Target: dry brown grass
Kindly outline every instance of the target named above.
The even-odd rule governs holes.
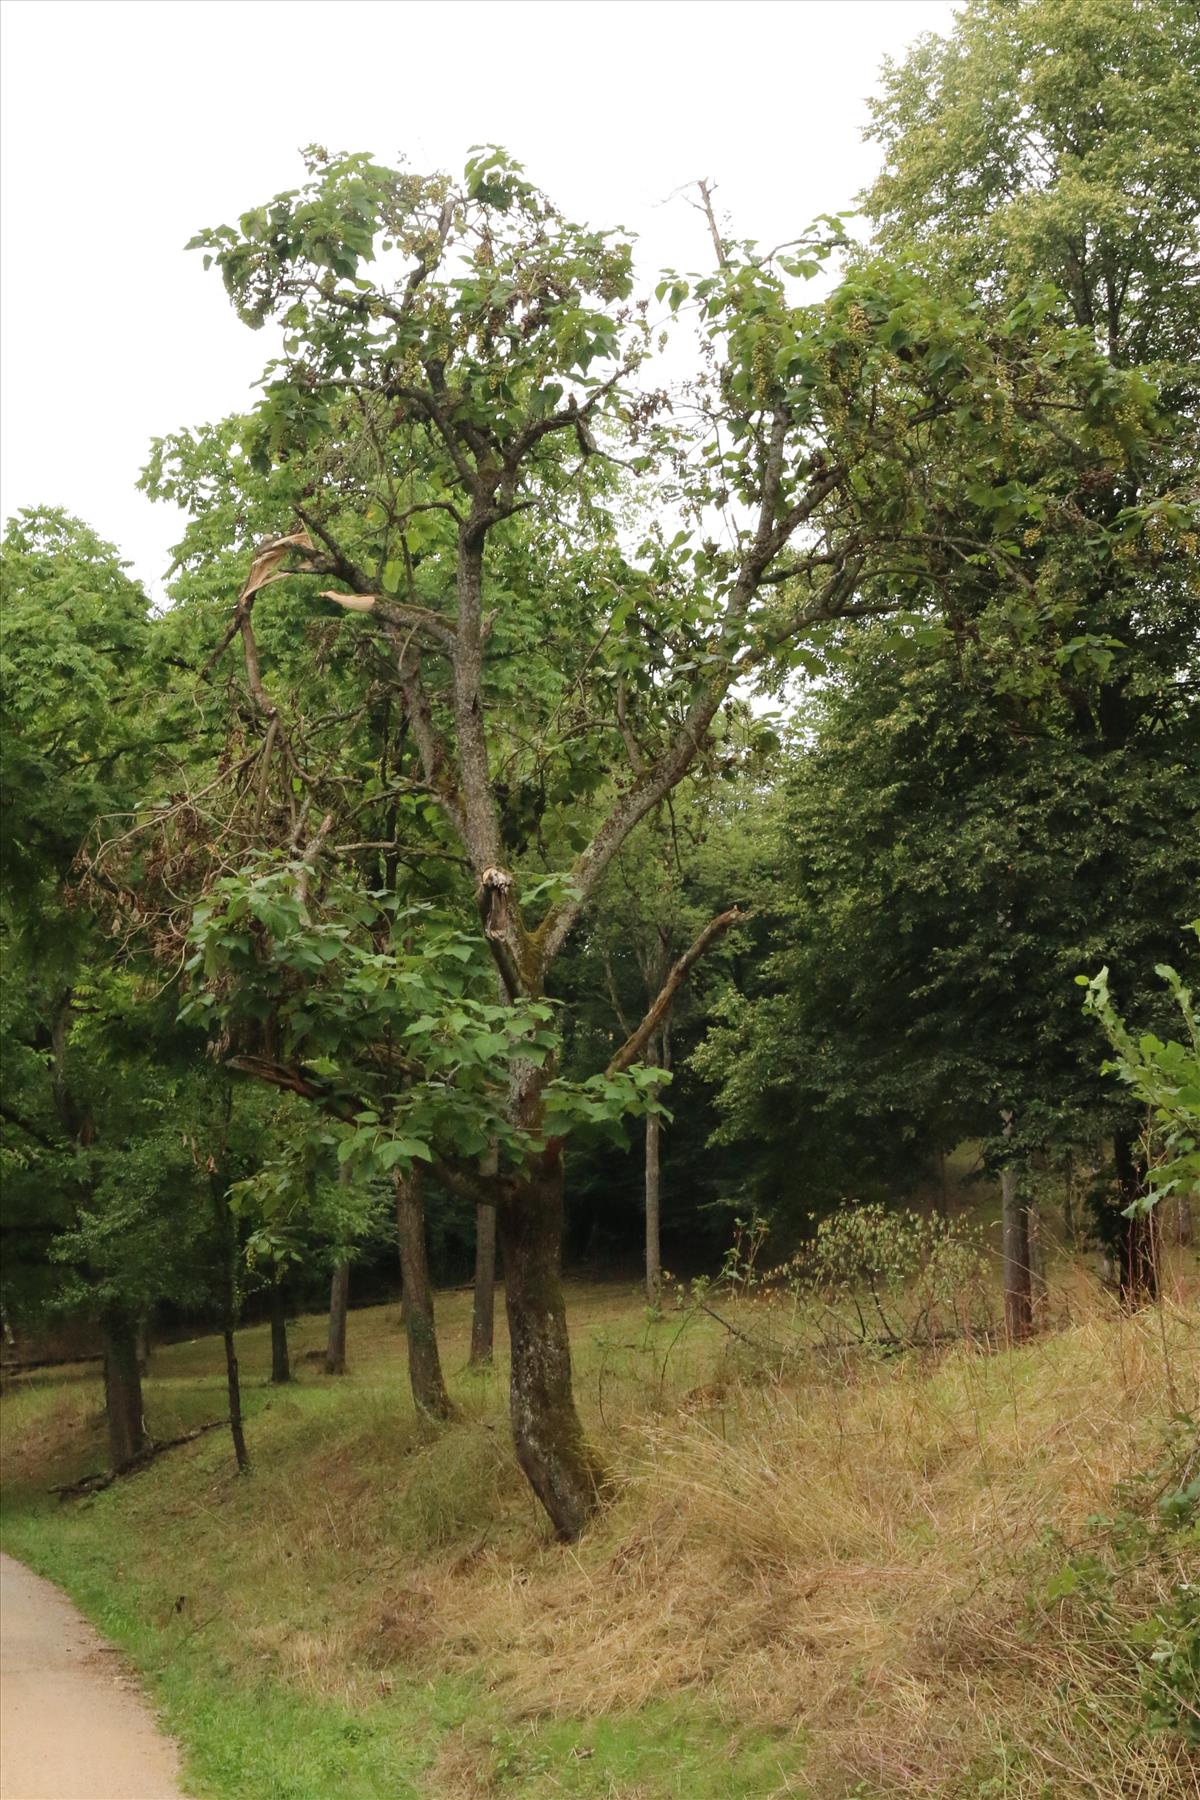
[[[1116,1485],[1154,1463],[1169,1414],[1200,1411],[1200,1296],[1194,1276],[1178,1269],[1164,1307],[1125,1317],[1079,1272],[1062,1280],[1051,1304],[1066,1326],[1011,1354],[958,1346],[934,1356],[807,1358],[782,1374],[709,1320],[646,1323],[631,1298],[581,1288],[572,1309],[580,1399],[615,1477],[614,1505],[574,1550],[553,1546],[513,1464],[503,1420],[503,1378],[454,1377],[464,1422],[430,1438],[400,1398],[400,1338],[389,1308],[352,1317],[353,1376],[336,1384],[311,1374],[252,1418],[255,1482],[238,1484],[213,1439],[179,1454],[188,1473],[128,1490],[130,1536],[167,1505],[187,1551],[188,1612],[200,1618],[235,1599],[239,1655],[295,1684],[354,1704],[383,1695],[402,1675],[481,1674],[512,1716],[614,1714],[671,1696],[696,1695],[738,1729],[772,1725],[804,1736],[812,1795],[832,1800],[854,1793],[1081,1800],[1200,1796],[1200,1769],[1177,1740],[1138,1731],[1137,1672],[1121,1641],[1122,1617],[1105,1629],[1062,1602],[1038,1601],[1064,1552],[1043,1546],[1049,1532],[1068,1544],[1087,1538],[1089,1515],[1110,1510]],[[1148,1565],[1121,1588],[1125,1624],[1148,1615],[1165,1595],[1172,1569]],[[467,1743],[446,1748],[445,1793],[487,1792]],[[200,1373],[199,1346],[181,1346],[156,1359],[164,1394]],[[464,1356],[468,1302],[455,1295],[442,1305],[447,1367]],[[71,1395],[43,1416],[42,1459],[79,1413]],[[242,1359],[253,1380],[266,1356],[265,1338],[248,1333]],[[735,1316],[754,1334],[768,1327],[748,1302]],[[321,1329],[314,1319],[295,1331],[298,1354]]]
[[[1039,1575],[1035,1549],[1046,1530],[1082,1537],[1089,1515],[1110,1506],[1114,1485],[1153,1458],[1172,1383],[1196,1406],[1197,1319],[1176,1310],[1162,1332],[1157,1317],[1125,1318],[1098,1315],[1010,1357],[955,1350],[936,1363],[849,1360],[804,1382],[736,1383],[712,1412],[683,1407],[633,1419],[609,1440],[624,1486],[618,1505],[573,1558],[547,1551],[514,1564],[510,1549],[485,1552],[464,1571],[447,1564],[429,1572],[425,1603],[438,1618],[437,1663],[490,1669],[492,1680],[527,1711],[613,1712],[683,1688],[705,1693],[732,1718],[799,1728],[812,1744],[809,1773],[817,1793],[839,1794],[859,1778],[886,1794],[964,1793],[972,1767],[1007,1764],[1003,1794],[1122,1795],[1200,1792],[1196,1767],[1164,1739],[1127,1738],[1136,1716],[1136,1680],[1111,1645],[1078,1642],[1060,1608],[1031,1623],[1025,1596]],[[1164,1596],[1150,1583],[1129,1602],[1148,1611]]]

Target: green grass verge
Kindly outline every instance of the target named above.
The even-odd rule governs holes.
[[[182,1752],[185,1786],[200,1800],[464,1800],[475,1796],[722,1800],[804,1793],[800,1737],[728,1721],[693,1693],[605,1716],[527,1715],[478,1675],[406,1667],[405,1655],[348,1653],[345,1699],[327,1649],[315,1679],[299,1679],[275,1646],[337,1612],[339,1569],[356,1586],[370,1582],[379,1544],[343,1557],[337,1533],[356,1529],[351,1471],[365,1458],[375,1463],[373,1511],[389,1473],[397,1496],[387,1522],[391,1580],[402,1579],[407,1560],[472,1543],[497,1501],[488,1480],[508,1481],[509,1446],[489,1418],[502,1404],[501,1381],[459,1377],[456,1386],[476,1418],[431,1445],[421,1443],[401,1386],[393,1318],[379,1308],[352,1318],[359,1375],[333,1384],[307,1373],[287,1391],[262,1386],[266,1333],[244,1332],[239,1342],[254,1470],[247,1481],[231,1473],[227,1434],[219,1429],[95,1496],[63,1504],[48,1496],[47,1486],[104,1464],[96,1371],[68,1371],[25,1384],[4,1401],[9,1470],[0,1523],[4,1550],[62,1587],[135,1669]],[[223,1401],[214,1340],[157,1350],[146,1394],[152,1429],[162,1438],[220,1413]],[[315,1513],[331,1502],[326,1544],[303,1543],[282,1503],[302,1485]],[[305,1320],[292,1333],[300,1354],[321,1322]]]

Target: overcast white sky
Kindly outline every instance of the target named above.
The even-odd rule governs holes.
[[[236,322],[219,282],[182,246],[198,228],[228,220],[303,178],[297,147],[311,142],[459,170],[472,143],[503,143],[572,216],[637,231],[641,269],[698,266],[706,252],[700,219],[675,191],[707,174],[738,235],[780,242],[822,212],[847,208],[878,162],[860,135],[880,62],[926,30],[947,31],[955,10],[948,0],[5,0],[1,13],[3,78],[0,519],[34,503],[64,505],[113,541],[157,594],[179,517],[135,492],[151,437],[244,407],[268,346]]]

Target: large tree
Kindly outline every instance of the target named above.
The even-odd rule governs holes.
[[[1136,1110],[1100,1074],[1103,1039],[1081,1012],[1074,977],[1107,961],[1124,969],[1141,1019],[1153,1018],[1156,964],[1182,955],[1180,931],[1200,879],[1200,744],[1191,714],[1148,654],[1135,673],[1147,703],[1141,730],[1119,745],[1077,727],[1070,705],[996,693],[986,658],[970,644],[954,659],[927,648],[901,663],[876,633],[864,631],[850,667],[807,713],[778,802],[775,880],[765,903],[773,916],[775,942],[752,987],[704,1046],[703,1068],[719,1081],[724,1135],[754,1147],[754,1167],[784,1216],[847,1194],[916,1182],[937,1153],[968,1137],[988,1140],[995,1163],[1018,1168],[1036,1152],[1092,1154],[1099,1139],[1137,1128]],[[1126,1242],[1120,1210],[1129,1199],[1112,1189],[1100,1213],[1115,1252]]]
[[[1114,362],[1154,366],[1164,377],[1182,376],[1195,392],[1200,300],[1200,21],[1190,0],[967,0],[948,36],[923,36],[900,63],[885,65],[881,95],[872,102],[872,136],[883,148],[886,166],[866,197],[879,244],[915,247],[924,266],[949,268],[987,290],[1012,296],[1049,277],[1057,283],[1076,323],[1094,334]]]
[[[88,903],[78,856],[101,818],[124,812],[152,786],[160,759],[189,734],[157,701],[164,673],[146,595],[129,576],[114,549],[77,521],[50,509],[24,513],[8,525],[2,549],[4,611],[2,751],[5,798],[0,926],[4,943],[2,1144],[6,1214],[5,1303],[9,1315],[38,1323],[53,1315],[89,1315],[102,1333],[111,1458],[118,1469],[141,1453],[146,1441],[136,1342],[139,1324],[161,1299],[199,1299],[196,1265],[204,1218],[195,1205],[196,1170],[185,1138],[204,1084],[160,978],[142,980],[124,935],[110,936]]]
[[[896,253],[903,245],[931,269],[971,283],[982,296],[1019,296],[1033,283],[1053,281],[1063,313],[1091,336],[1114,365],[1138,369],[1158,390],[1160,412],[1155,444],[1119,481],[1093,484],[1083,505],[1110,528],[1110,554],[1074,572],[1077,651],[1091,644],[1105,678],[1093,708],[1075,686],[1069,732],[1077,748],[1096,738],[1106,758],[1136,767],[1144,759],[1147,730],[1173,730],[1196,706],[1195,466],[1200,447],[1200,31],[1195,8],[1177,0],[1029,0],[971,0],[946,38],[926,38],[886,74],[872,129],[888,161],[868,197],[878,244]],[[1130,1279],[1144,1255],[1115,1214],[1101,1222]],[[1125,1203],[1139,1181],[1128,1135],[1119,1133],[1115,1148]],[[1145,531],[1122,529],[1136,513]],[[1190,812],[1186,792],[1179,795],[1179,817]]]
[[[795,298],[827,244],[819,236],[768,254],[713,233],[717,265],[698,281],[670,276],[658,290],[665,312],[696,325],[701,349],[694,381],[671,396],[655,388],[650,306],[633,302],[630,251],[622,236],[574,226],[497,150],[477,154],[461,183],[313,151],[306,185],[198,238],[249,325],[278,321],[285,336],[253,418],[162,450],[152,482],[177,493],[207,461],[209,484],[222,489],[231,455],[262,477],[274,535],[254,549],[239,525],[248,575],[216,654],[239,638],[244,672],[235,745],[223,766],[241,845],[254,861],[256,822],[277,824],[292,922],[265,930],[280,943],[319,925],[324,892],[367,879],[358,856],[440,858],[447,906],[472,896],[510,1021],[485,1018],[479,987],[437,1015],[435,1037],[486,1024],[506,1074],[503,1101],[483,1120],[500,1161],[489,1181],[480,1145],[442,1172],[496,1202],[512,1354],[512,1417],[519,1461],[560,1534],[579,1532],[603,1479],[575,1414],[560,1276],[564,1129],[580,1111],[622,1103],[601,1074],[567,1092],[537,1034],[556,960],[624,843],[692,768],[733,686],[842,620],[911,605],[932,550],[1011,567],[1025,552],[998,544],[994,504],[947,528],[945,494],[972,455],[1000,468],[1046,437],[1065,438],[1081,470],[1122,461],[1142,430],[1143,397],[1032,304],[992,316],[887,264],[862,268],[822,307]],[[240,1039],[240,1062],[337,1107],[352,1099],[266,1007],[258,1045]],[[358,956],[421,956],[422,933],[372,927],[360,910],[338,938]],[[397,1128],[432,1094],[432,1062],[420,1053],[408,1072],[395,1060],[386,1112]],[[180,552],[185,569],[229,568],[201,519]],[[363,722],[387,714],[386,754],[364,755]],[[629,1066],[653,1030],[654,1009],[613,1065]],[[361,1135],[376,1143],[382,1111],[362,1106]],[[319,718],[312,697],[326,667],[331,705]],[[390,1152],[400,1170],[422,1157],[402,1147]]]
[[[1200,366],[1200,155],[1200,40],[1194,10],[1168,1],[972,0],[947,38],[926,37],[886,77],[872,127],[887,164],[868,196],[879,248],[914,258],[934,280],[968,281],[983,304],[1012,303],[1049,280],[1045,302],[1159,395],[1156,431],[1123,466],[1088,472],[1050,440],[974,467],[964,486],[935,496],[945,546],[973,507],[992,514],[996,555],[966,557],[952,584],[949,563],[927,569],[939,626],[904,672],[868,632],[814,721],[817,741],[798,759],[785,814],[798,839],[780,908],[790,925],[774,961],[781,988],[710,1050],[710,1067],[725,1071],[728,1129],[745,1129],[756,1108],[755,1071],[793,1088],[836,1147],[869,1116],[878,1147],[944,1142],[967,1130],[993,1138],[1004,1177],[1010,1323],[1028,1322],[1028,1264],[1015,1171],[1029,1149],[1113,1133],[1117,1178],[1098,1204],[1099,1224],[1130,1292],[1148,1280],[1142,1228],[1122,1215],[1137,1185],[1130,1114],[1105,1102],[1095,1079],[1096,1048],[1071,1004],[1070,975],[1112,947],[1144,990],[1156,956],[1172,955],[1195,877],[1197,648],[1200,622],[1195,576],[1196,375]]]

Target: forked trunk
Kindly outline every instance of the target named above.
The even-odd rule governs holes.
[[[506,1305],[511,1355],[510,1409],[517,1459],[562,1541],[577,1539],[598,1503],[603,1479],[602,1469],[587,1443],[573,1398],[570,1349],[561,1279],[561,1250],[563,1227],[563,1168],[561,1148],[553,1143],[521,1177],[509,1177],[501,1183],[497,1222],[504,1263]]]
[[[1010,1163],[1001,1170],[1002,1251],[1006,1334],[1011,1342],[1022,1342],[1029,1334],[1032,1321],[1032,1301],[1028,1213],[1019,1193],[1018,1170]]]
[[[476,1208],[476,1244],[473,1312],[469,1362],[472,1367],[488,1366],[493,1360],[494,1336],[494,1308],[496,1261],[496,1207],[480,1201]]]
[[[419,1174],[414,1170],[408,1173],[395,1172],[397,1226],[402,1283],[402,1312],[407,1344],[411,1391],[419,1413],[438,1420],[450,1419],[455,1412],[445,1387],[436,1338],[432,1290],[427,1259],[422,1188]]]
[[[149,1440],[145,1428],[135,1323],[122,1311],[114,1308],[103,1316],[105,1409],[112,1469],[118,1472],[131,1464],[148,1448]]]
[[[291,1376],[286,1319],[286,1294],[283,1282],[277,1279],[272,1283],[271,1298],[271,1336],[272,1360],[271,1383],[281,1385],[290,1382]]]
[[[346,1338],[349,1284],[349,1262],[342,1262],[336,1266],[332,1274],[327,1344],[324,1368],[327,1375],[343,1375],[346,1371]]]

